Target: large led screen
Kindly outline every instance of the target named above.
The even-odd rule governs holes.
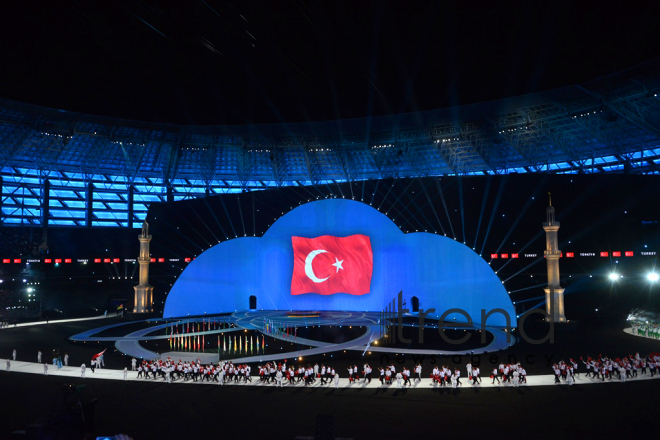
[[[513,306],[501,282],[487,263],[470,248],[450,238],[426,232],[404,233],[384,214],[364,203],[341,199],[331,199],[312,202],[298,207],[277,220],[262,237],[242,237],[223,242],[205,251],[184,270],[168,295],[163,316],[170,317],[248,310],[250,296],[256,296],[258,309],[273,310],[306,310],[381,311],[402,290],[409,309],[413,295],[418,298],[420,308],[437,310],[428,316],[441,316],[447,309],[458,308],[467,312],[475,323],[480,323],[482,310],[504,309],[510,316],[514,326],[516,321]],[[488,325],[505,326],[503,314],[496,313],[488,318]],[[465,320],[461,314],[451,314],[448,319]]]

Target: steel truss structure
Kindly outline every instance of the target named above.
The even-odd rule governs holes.
[[[656,61],[588,83],[524,96],[456,108],[351,120],[235,126],[184,126],[128,121],[56,110],[0,99],[0,160],[2,196],[2,224],[98,227],[135,227],[144,219],[150,202],[171,201],[222,193],[248,191],[280,186],[325,184],[366,179],[523,173],[633,173],[656,174],[660,172],[660,61]]]

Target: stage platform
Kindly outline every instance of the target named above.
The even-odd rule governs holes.
[[[288,311],[270,311],[238,311],[224,318],[235,327],[224,329],[193,332],[186,334],[192,336],[208,336],[244,330],[264,332],[270,337],[311,347],[300,351],[252,356],[230,357],[233,361],[242,363],[272,361],[294,357],[302,357],[346,350],[362,352],[369,351],[378,353],[434,355],[438,356],[470,353],[474,354],[489,353],[506,349],[513,345],[515,338],[509,339],[509,335],[504,331],[486,325],[486,330],[494,336],[489,345],[468,350],[415,349],[384,347],[373,344],[381,336],[382,328],[378,312],[321,311],[318,316],[306,317],[290,317]],[[163,322],[119,337],[96,336],[103,331],[129,324],[121,323],[90,330],[71,336],[70,340],[80,342],[114,342],[117,349],[128,356],[140,359],[160,359],[161,355],[142,346],[139,341],[144,341],[170,338],[168,334],[150,335],[155,332],[166,329],[174,323],[210,321],[211,317],[182,318],[156,319],[147,320]],[[282,327],[298,328],[309,326],[325,326],[329,327],[358,326],[367,328],[365,333],[356,338],[346,342],[336,343],[317,341],[275,332],[266,332],[263,322],[276,322]],[[191,352],[186,355],[196,360],[197,353]],[[406,318],[415,317],[407,313]]]

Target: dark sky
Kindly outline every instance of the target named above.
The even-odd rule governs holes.
[[[660,55],[660,2],[630,0],[616,3],[563,1],[394,1],[388,2],[299,0],[253,1],[197,0],[160,1],[22,0],[2,3],[0,7],[0,97],[69,110],[132,119],[189,124],[229,124],[332,119],[424,110],[489,100],[583,82],[636,65]]]

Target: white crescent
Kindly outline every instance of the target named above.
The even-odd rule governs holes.
[[[312,262],[315,257],[320,254],[328,252],[322,249],[318,249],[310,252],[307,256],[305,260],[305,273],[309,279],[316,283],[321,283],[329,279],[329,276],[325,278],[320,279],[314,274],[312,266]]]

